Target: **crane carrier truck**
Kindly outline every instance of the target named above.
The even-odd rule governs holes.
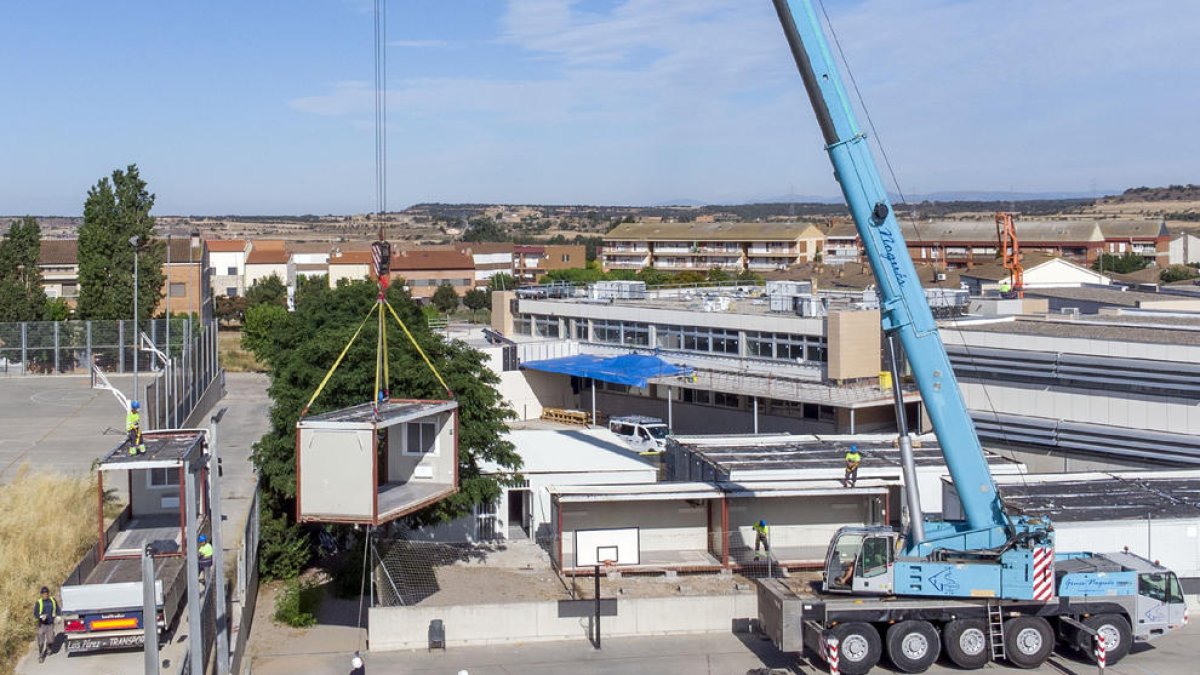
[[[943,653],[959,667],[973,670],[997,658],[1027,669],[1042,664],[1059,641],[1091,656],[1095,635],[1103,638],[1109,664],[1127,655],[1134,641],[1151,641],[1188,621],[1181,586],[1173,572],[1130,553],[1057,552],[1053,525],[1047,517],[1009,512],[997,491],[938,330],[864,134],[859,127],[811,0],[772,0],[818,122],[827,151],[879,287],[882,324],[893,369],[894,388],[899,388],[896,341],[902,346],[962,504],[963,520],[931,520],[922,515],[910,442],[902,414],[897,415],[904,475],[907,524],[903,529],[842,527],[828,546],[823,581],[810,587],[789,586],[786,579],[766,579],[758,586],[760,626],[782,651],[823,650],[831,637],[837,641],[841,673],[856,675],[868,672],[885,654],[900,672],[924,672]]]

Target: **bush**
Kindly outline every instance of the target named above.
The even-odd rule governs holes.
[[[260,510],[261,525],[259,563],[260,574],[269,579],[290,579],[295,577],[311,558],[312,552],[307,534],[298,526],[287,522],[286,516],[272,517],[266,508]]]
[[[275,622],[298,628],[310,627],[317,623],[316,613],[320,605],[322,592],[320,587],[310,582],[293,579],[286,583],[282,591],[276,598],[274,617]]]

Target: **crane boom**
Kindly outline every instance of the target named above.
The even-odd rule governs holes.
[[[968,525],[974,530],[998,530],[995,535],[1007,538],[1008,521],[946,351],[865,136],[861,132],[810,0],[773,0],[820,127],[835,174],[851,212],[880,290],[883,330],[898,337],[907,356],[960,499]]]

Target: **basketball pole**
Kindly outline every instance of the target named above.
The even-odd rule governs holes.
[[[594,565],[595,593],[595,647],[597,650],[601,649],[601,600],[600,595],[601,591],[600,576],[600,564]]]

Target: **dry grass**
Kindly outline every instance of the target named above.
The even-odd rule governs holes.
[[[266,366],[259,362],[253,354],[243,348],[241,344],[242,333],[238,331],[223,331],[218,334],[219,362],[227,372],[267,372]]]
[[[49,586],[57,599],[59,586],[96,539],[96,484],[93,477],[71,477],[22,467],[12,481],[0,486],[0,675],[9,675],[35,635],[32,608],[41,585]]]

